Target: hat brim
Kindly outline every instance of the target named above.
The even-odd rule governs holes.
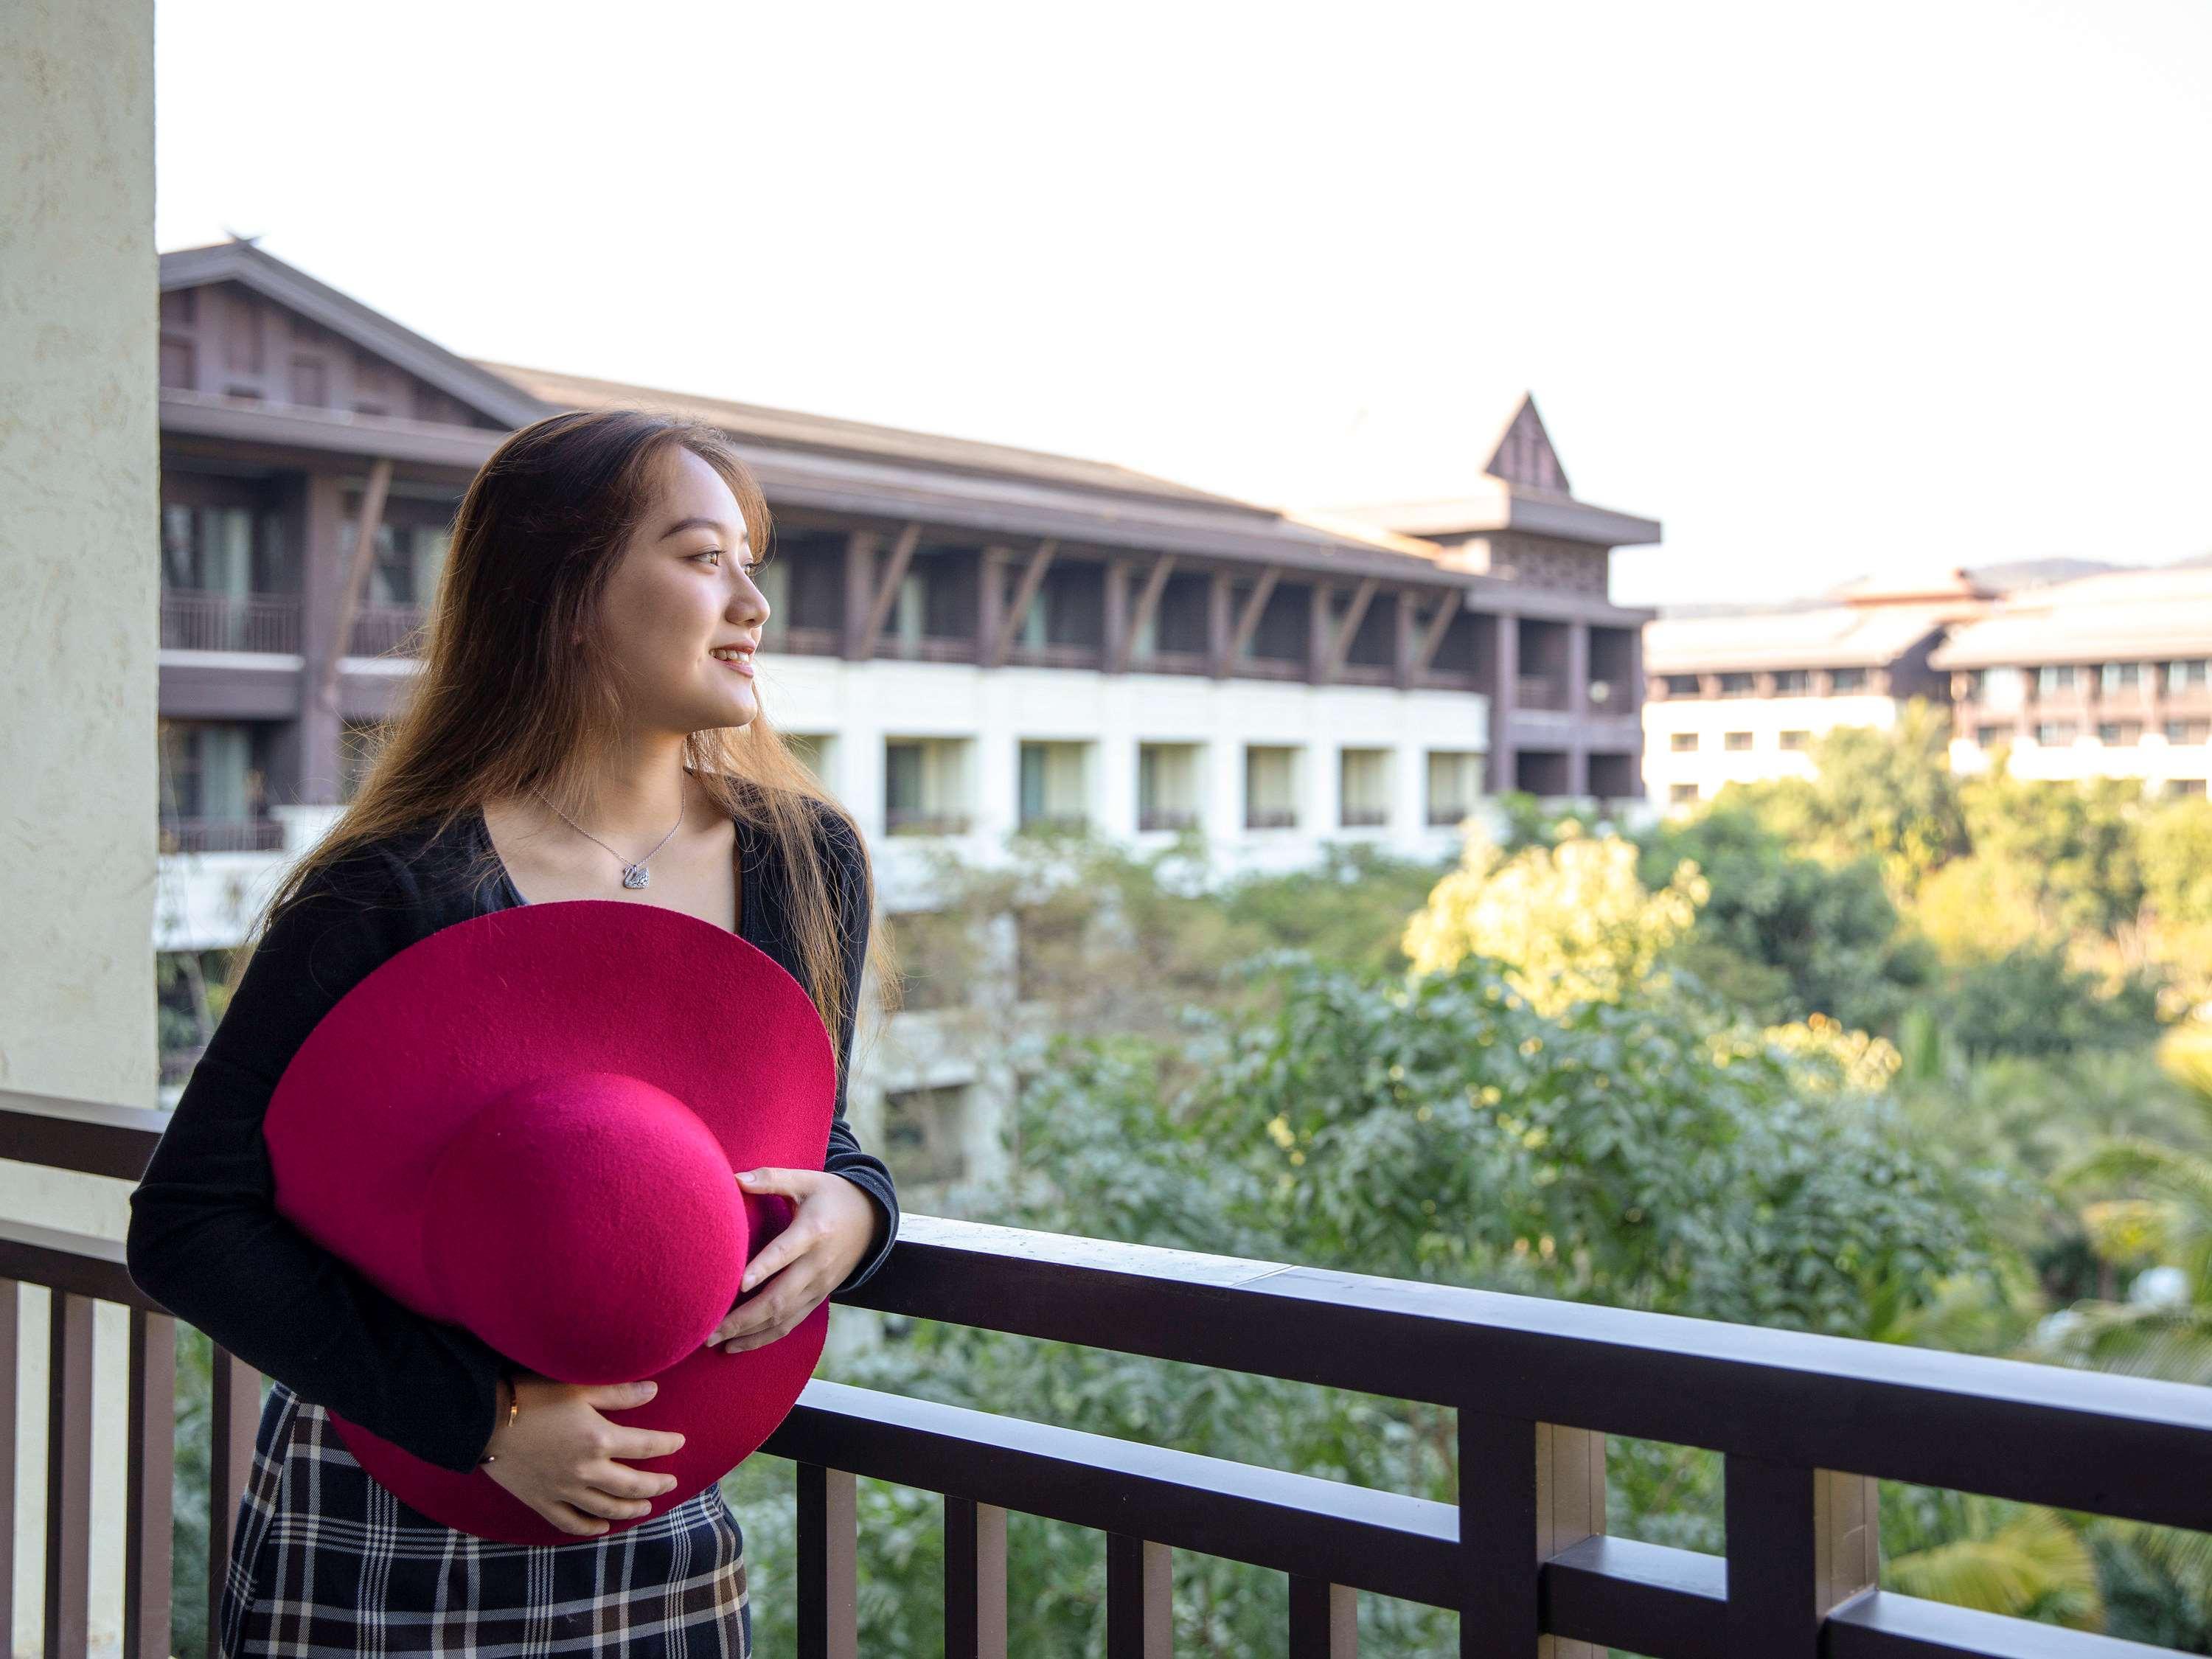
[[[276,1085],[264,1121],[280,1212],[392,1297],[428,1316],[462,1323],[422,1261],[426,1198],[440,1152],[475,1112],[532,1079],[579,1072],[616,1072],[640,1078],[688,1104],[720,1144],[734,1172],[758,1167],[823,1168],[835,1106],[835,1067],[828,1035],[805,988],[772,957],[723,927],[663,906],[611,899],[529,903],[449,925],[391,957],[350,989],[310,1032]],[[756,1450],[788,1413],[818,1359],[828,1327],[826,1301],[778,1341],[733,1355],[702,1348],[657,1373],[654,1400],[608,1416],[622,1424],[681,1431],[686,1443],[670,1457],[623,1462],[677,1475],[677,1485],[625,1528],[686,1501]],[[338,1435],[369,1474],[426,1516],[482,1537],[526,1544],[575,1541],[488,1476],[439,1468],[332,1412]],[[789,1222],[788,1200],[745,1195],[749,1258]]]

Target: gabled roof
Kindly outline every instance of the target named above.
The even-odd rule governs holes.
[[[1829,605],[1809,608],[1764,609],[1724,615],[1664,616],[1646,625],[1644,635],[1645,668],[1651,674],[1799,668],[1879,667],[1893,663],[1946,625],[1948,611],[1941,606]]]
[[[938,469],[1018,477],[1272,516],[1272,509],[1158,477],[1111,463],[746,403],[701,393],[676,391],[485,360],[474,360],[474,364],[559,407],[600,408],[636,404],[693,415],[739,438],[781,448],[919,463]]]
[[[424,380],[488,417],[512,428],[524,425],[550,411],[525,389],[463,358],[244,240],[162,252],[159,257],[159,285],[161,292],[234,281],[343,337],[363,349]]]
[[[1942,669],[2212,656],[2212,567],[2179,565],[2115,570],[2022,590],[1974,622],[1960,628],[1931,656],[1931,664]]]
[[[1522,390],[1508,400],[1503,418],[1473,449],[1483,458],[1480,472],[1451,494],[1361,502],[1317,509],[1336,519],[1372,525],[1400,534],[1443,540],[1510,530],[1607,547],[1656,543],[1662,538],[1659,522],[1575,500],[1531,392]]]

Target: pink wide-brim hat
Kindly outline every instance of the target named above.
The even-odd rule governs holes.
[[[612,1421],[684,1434],[673,1455],[621,1462],[678,1477],[645,1516],[609,1522],[609,1535],[689,1500],[757,1449],[789,1412],[818,1360],[827,1331],[826,1301],[778,1341],[732,1355],[702,1344],[735,1302],[744,1266],[792,1217],[788,1200],[743,1194],[733,1174],[759,1167],[823,1168],[835,1103],[834,1057],[822,1020],[800,983],[761,949],[707,921],[645,902],[577,900],[526,904],[452,924],[393,955],[353,987],[314,1027],[280,1077],[264,1119],[279,1212],[395,1298],[426,1316],[466,1328],[525,1369],[579,1385],[655,1380],[659,1392],[642,1407],[603,1410]],[[459,1473],[428,1462],[331,1412],[339,1437],[374,1479],[428,1517],[483,1538],[522,1544],[578,1542],[493,1480],[483,1468]]]

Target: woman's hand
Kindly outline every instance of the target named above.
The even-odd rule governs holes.
[[[848,1276],[873,1245],[882,1213],[860,1187],[841,1176],[803,1169],[767,1168],[738,1174],[735,1178],[747,1194],[781,1194],[795,1200],[792,1221],[748,1262],[739,1285],[741,1298],[774,1274],[775,1279],[764,1292],[736,1304],[702,1345],[732,1353],[764,1346],[788,1334]]]
[[[574,1385],[523,1370],[513,1380],[520,1409],[511,1428],[504,1413],[485,1449],[496,1455],[483,1472],[563,1532],[586,1536],[607,1533],[611,1519],[633,1520],[651,1512],[651,1499],[672,1489],[678,1481],[672,1474],[633,1468],[617,1460],[659,1458],[674,1454],[685,1441],[679,1431],[651,1430],[611,1422],[601,1412],[642,1406],[658,1389],[653,1381],[605,1385]]]

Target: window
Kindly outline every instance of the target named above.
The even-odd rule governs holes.
[[[1696,696],[1701,694],[1702,689],[1700,677],[1694,674],[1670,674],[1664,677],[1665,688],[1668,696]]]
[[[1297,750],[1288,746],[1254,744],[1246,747],[1246,829],[1277,829],[1295,827],[1297,821]]]
[[[2194,745],[2205,744],[2212,732],[2212,721],[2202,719],[2191,720],[2169,720],[2164,723],[2164,733],[2169,744]]]
[[[1389,823],[1390,750],[1382,749],[1346,749],[1340,751],[1340,798],[1341,826],[1346,828],[1379,827]]]
[[[1699,748],[1700,736],[1697,732],[1677,732],[1670,734],[1670,750],[1674,752],[1694,752]]]
[[[1138,829],[1141,831],[1178,831],[1200,823],[1200,745],[1190,744],[1140,744],[1138,754]]]
[[[2133,662],[2102,664],[2100,684],[2102,695],[2110,696],[2117,692],[2136,690],[2141,687],[2142,664]]]
[[[2078,738],[2078,725],[2072,721],[2047,721],[2036,725],[2035,732],[2037,744],[2047,746],[2070,744]]]
[[[2169,780],[2168,788],[2175,794],[2204,799],[2207,793],[2207,780],[2203,777]]]
[[[1697,802],[1699,793],[1699,786],[1694,782],[1676,782],[1669,786],[1668,799],[1671,805],[1682,805]]]
[[[1809,690],[1809,672],[1802,670],[1778,671],[1775,678],[1775,690],[1777,695],[1791,696],[1806,694]]]
[[[2212,682],[2212,658],[2171,660],[2166,665],[2166,688],[2170,691],[2190,688],[2203,688]]]
[[[1430,826],[1456,825],[1475,809],[1482,787],[1482,756],[1478,752],[1431,750],[1427,757],[1427,793],[1426,821]]]
[[[1724,748],[1730,751],[1739,751],[1748,750],[1753,748],[1753,733],[1747,731],[1728,732],[1724,738]]]
[[[2141,721],[2133,720],[2100,722],[2097,728],[2100,743],[2110,745],[2133,745],[2139,743],[2142,729]]]
[[[1974,733],[1974,740],[1978,745],[1984,749],[1993,748],[2007,740],[2008,728],[1997,724],[1984,724],[1976,726]]]
[[[2037,671],[2037,691],[2039,697],[2075,691],[2078,687],[2077,666],[2069,664],[2042,665]]]
[[[967,766],[968,740],[957,738],[886,739],[884,748],[885,828],[889,834],[965,834],[969,831]]]
[[[1866,690],[1868,683],[1867,671],[1863,667],[1834,668],[1831,672],[1831,690],[1832,694],[1856,693]]]
[[[1720,675],[1720,694],[1723,696],[1747,696],[1753,695],[1755,689],[1755,676],[1749,672],[1731,672]]]
[[[1803,729],[1784,730],[1779,734],[1779,746],[1785,750],[1802,750],[1808,746],[1812,732]]]
[[[1087,745],[1080,742],[1024,741],[1018,747],[1018,823],[1024,829],[1047,826],[1079,827],[1087,820],[1088,781]]]

